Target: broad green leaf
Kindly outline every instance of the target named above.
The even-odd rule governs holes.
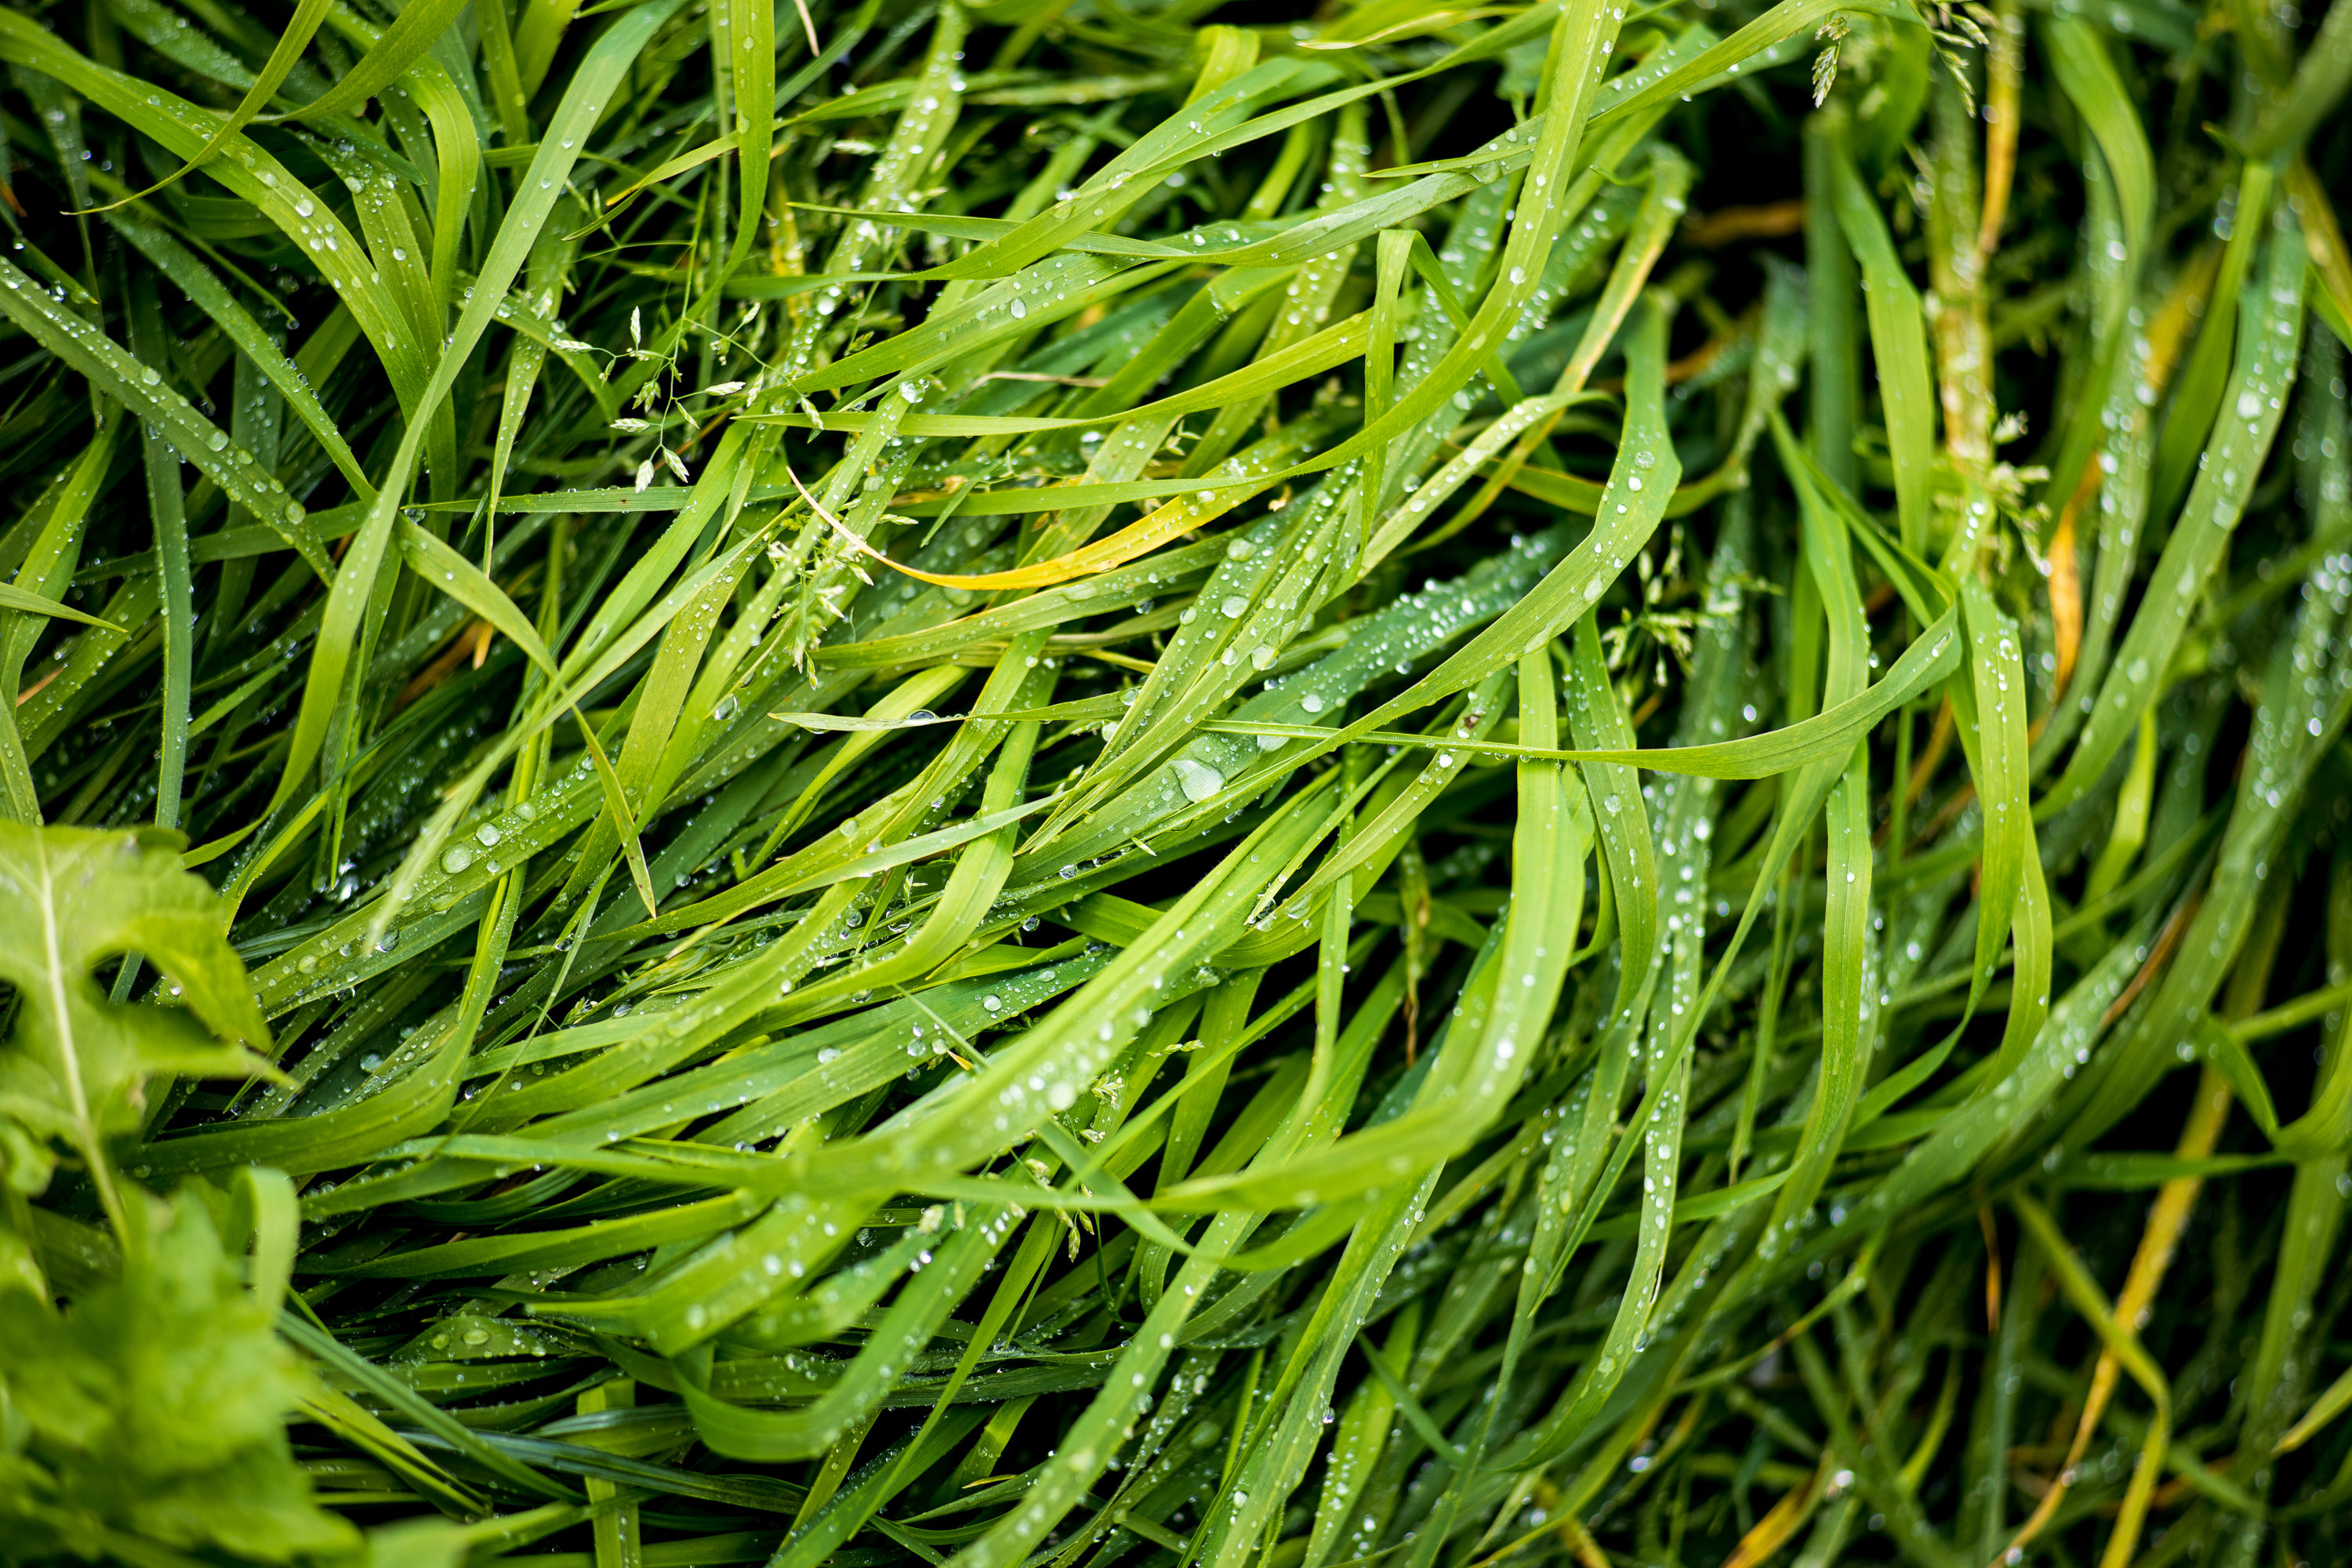
[[[12,1172],[12,1182],[37,1191],[46,1181],[50,1140],[62,1141],[99,1168],[99,1192],[119,1222],[131,1213],[115,1178],[104,1174],[112,1141],[142,1126],[144,1086],[160,1076],[246,1077],[268,1070],[250,1048],[268,1045],[269,1036],[238,960],[221,931],[218,899],[204,882],[179,868],[177,835],[42,827],[0,823],[0,869],[15,929],[0,969],[21,1000],[11,1037],[0,1051],[0,1111],[25,1131],[12,1150],[12,1163],[31,1158],[35,1168]],[[133,952],[165,977],[166,996],[134,1005],[110,1001],[95,977],[100,963]]]
[[[273,1563],[352,1552],[360,1537],[350,1522],[320,1507],[291,1450],[284,1421],[314,1387],[308,1369],[275,1332],[278,1289],[249,1290],[214,1213],[230,1208],[222,1194],[194,1182],[168,1203],[140,1193],[128,1215],[135,1227],[118,1275],[77,1296],[69,1310],[17,1286],[0,1291],[0,1379],[13,1419],[4,1463],[11,1479],[0,1505],[14,1550],[41,1554],[189,1561],[183,1553],[217,1551]]]

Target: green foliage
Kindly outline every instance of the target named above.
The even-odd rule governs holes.
[[[247,1047],[268,1044],[268,1033],[240,963],[222,931],[218,896],[203,880],[181,869],[179,836],[166,832],[47,829],[0,822],[0,976],[16,990],[15,1026],[0,1049],[0,1149],[5,1150],[7,1181],[19,1193],[38,1194],[52,1170],[51,1140],[62,1142],[103,1169],[105,1142],[139,1130],[146,1117],[145,1086],[157,1076],[249,1076],[267,1065]],[[133,953],[161,972],[174,1006],[131,1006],[110,1000],[94,977],[99,963]]]
[[[0,19],[0,1559],[1005,1568],[2091,1563],[2246,1568],[2352,1558],[2352,1274],[2341,1257],[2352,1160],[2352,269],[2335,207],[2352,175],[2352,0],[2326,8],[1732,0],[1223,6],[1190,0],[92,0]]]
[[[90,1286],[63,1309],[20,1282],[0,1289],[0,1558],[30,1562],[57,1552],[92,1561],[188,1562],[170,1552],[226,1551],[247,1560],[278,1563],[350,1551],[359,1540],[351,1524],[313,1502],[310,1479],[292,1458],[284,1420],[312,1385],[299,1360],[275,1331],[282,1279],[249,1289],[237,1260],[226,1251],[214,1211],[229,1206],[205,1184],[193,1182],[171,1201],[139,1196],[132,1223],[139,1227],[119,1276]]]

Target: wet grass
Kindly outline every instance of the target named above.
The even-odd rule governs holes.
[[[1209,1565],[2323,1564],[2352,1553],[2344,1210],[2352,1190],[2352,419],[2345,389],[2352,10],[1773,5],[1230,7],[1056,0],[754,4],[97,0],[2,15],[0,341],[0,815],[11,1041],[0,1053],[0,1558],[634,1563]]]

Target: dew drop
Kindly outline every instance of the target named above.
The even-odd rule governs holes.
[[[1224,781],[1221,772],[1192,759],[1180,757],[1172,763],[1181,788],[1189,800],[1197,803],[1210,799],[1223,788]]]

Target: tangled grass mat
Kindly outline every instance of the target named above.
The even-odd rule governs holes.
[[[2139,0],[1227,5],[1208,0],[28,0],[0,13],[0,1559],[26,1562],[1160,1568],[2318,1566],[2352,1562],[2352,416],[2349,412],[2352,5]]]

